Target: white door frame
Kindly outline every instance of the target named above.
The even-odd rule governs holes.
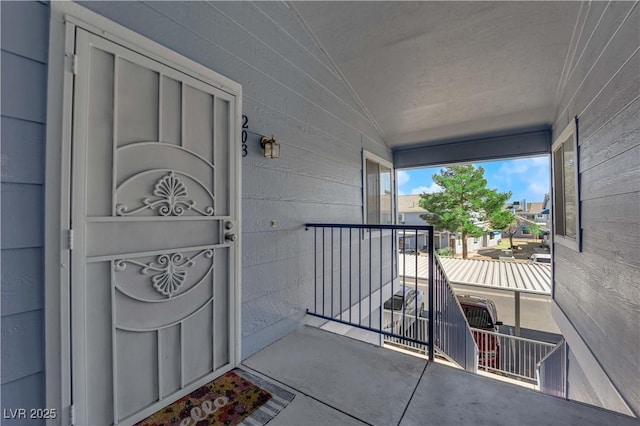
[[[69,236],[67,232],[70,228],[70,202],[73,87],[73,55],[75,51],[75,28],[80,27],[113,42],[140,53],[235,96],[235,125],[231,130],[231,136],[236,148],[231,150],[231,172],[235,178],[235,184],[230,189],[231,199],[230,214],[237,218],[237,234],[241,236],[241,179],[240,130],[242,110],[242,89],[241,85],[167,48],[75,3],[69,2],[51,2],[48,74],[47,107],[45,211],[45,363],[46,407],[57,409],[58,417],[47,421],[49,425],[71,424],[71,341],[69,296],[70,292],[70,262]],[[237,365],[241,360],[241,238],[237,241],[230,274],[233,282],[231,317],[231,363]]]

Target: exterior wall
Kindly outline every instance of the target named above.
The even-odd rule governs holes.
[[[389,160],[391,154],[373,125],[366,118],[359,105],[341,81],[330,62],[318,48],[295,15],[295,10],[282,2],[147,2],[85,2],[84,6],[238,82],[243,85],[243,112],[248,118],[248,156],[243,158],[242,243],[243,248],[242,307],[242,357],[246,358],[297,327],[313,299],[313,233],[304,231],[304,224],[309,222],[360,223],[362,219],[362,167],[361,152],[363,148]],[[281,157],[277,160],[264,159],[259,143],[260,135],[272,135],[281,143]]]
[[[486,233],[484,236],[478,238],[478,242],[476,244],[473,237],[469,237],[467,245],[469,251],[476,250],[486,247],[491,247],[498,244],[499,236],[493,239],[489,239],[489,237]],[[409,225],[425,225],[428,223],[420,218],[420,213],[410,212],[411,213],[399,212],[404,214],[404,224]],[[440,238],[435,241],[436,248],[448,248],[451,234],[447,231],[441,231],[439,234]],[[456,241],[456,245],[455,249],[458,254],[462,253],[462,246],[461,241]],[[419,247],[427,244],[426,237],[423,241],[419,242]],[[413,245],[409,244],[409,246],[413,248]]]
[[[415,212],[408,213],[398,212],[404,214],[404,220],[403,224],[410,225],[428,225],[428,224],[424,219],[420,218],[420,213],[413,213]]]
[[[640,8],[637,2],[590,2],[583,5],[576,38],[569,53],[570,60],[565,71],[553,133],[556,138],[574,116],[578,117],[582,244],[581,253],[555,243],[554,300],[570,321],[621,395],[636,415],[640,415],[640,358],[637,351],[640,346],[640,330],[637,326],[640,310],[638,275],[640,264],[640,185],[640,63]],[[587,402],[579,380],[570,371],[569,382],[572,397]],[[592,386],[598,397],[603,401],[602,387]],[[574,353],[576,360],[590,355]]]
[[[597,393],[589,381],[581,366],[570,348],[568,348],[567,355],[567,372],[568,376],[567,380],[568,384],[567,389],[567,398],[598,406],[603,406],[602,401],[598,398]]]
[[[48,5],[38,2],[1,2],[1,54],[2,72],[1,127],[1,190],[2,196],[1,219],[1,261],[2,265],[1,284],[1,336],[1,380],[2,408],[32,408],[45,407],[44,394],[44,278],[43,273],[44,207],[44,169],[49,10]]]
[[[483,242],[483,236],[475,238],[471,236],[467,238],[467,251],[474,251],[480,249],[484,247]],[[462,254],[462,240],[460,235],[459,240],[456,236],[456,240],[455,253],[458,254]]]

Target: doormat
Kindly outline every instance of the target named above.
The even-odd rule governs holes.
[[[240,369],[234,369],[157,412],[135,425],[140,426],[231,426],[240,425],[260,426],[265,424],[278,414],[293,399],[294,394],[283,389],[276,385]]]

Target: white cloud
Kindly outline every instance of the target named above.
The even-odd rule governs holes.
[[[541,183],[534,182],[530,184],[529,183],[528,189],[527,187],[528,192],[531,196],[535,196],[538,198],[542,198],[549,190],[548,185],[545,185]]]
[[[504,175],[523,174],[527,173],[530,167],[531,163],[530,159],[516,159],[502,165],[498,171],[498,175]]]
[[[432,193],[441,192],[442,188],[438,185],[436,183],[432,183],[429,187],[425,186],[421,186],[411,189],[411,194],[414,195],[419,195],[423,193],[428,193],[428,194]]]
[[[398,186],[402,186],[409,182],[410,178],[409,172],[405,171],[398,171],[397,174],[397,182]]]
[[[534,157],[530,159],[532,164],[536,166],[549,166],[549,158],[548,156],[545,156],[541,157]]]

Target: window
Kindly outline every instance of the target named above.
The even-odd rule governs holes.
[[[579,251],[580,245],[579,200],[578,172],[577,117],[563,131],[553,144],[552,151],[553,197],[554,219],[554,237],[556,242]]]
[[[493,328],[493,324],[489,313],[486,309],[464,305],[461,306],[470,326],[476,328],[482,328],[484,329]]]
[[[364,215],[365,223],[370,224],[393,224],[393,202],[394,198],[393,169],[390,163],[375,155],[363,150],[364,194],[364,204],[365,210]]]

